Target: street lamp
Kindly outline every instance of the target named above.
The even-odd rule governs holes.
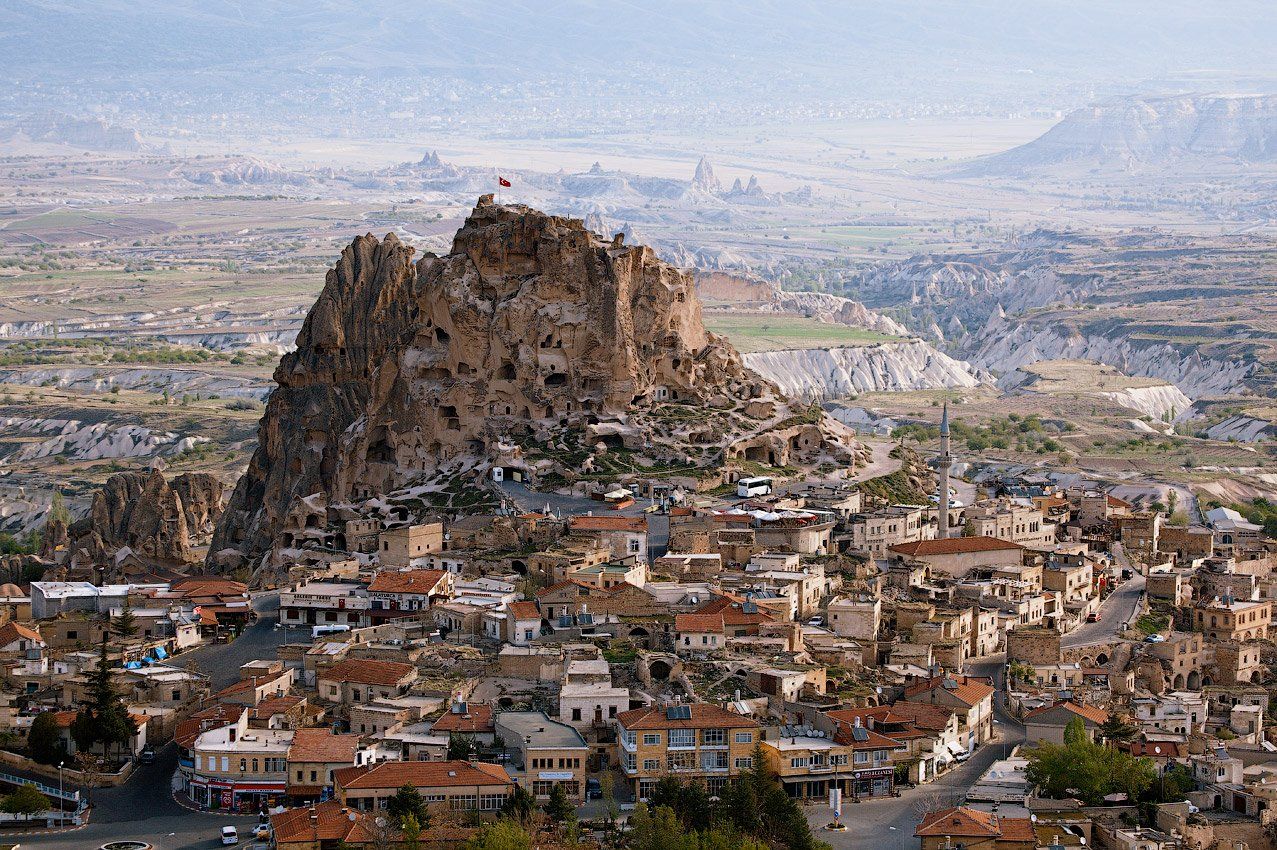
[[[65,760],[59,762],[58,766],[59,788],[59,798],[58,802],[59,814],[59,824],[63,823],[64,802],[63,793],[63,771]]]

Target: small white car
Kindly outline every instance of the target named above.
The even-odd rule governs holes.
[[[238,845],[239,841],[237,829],[235,826],[224,826],[221,831],[221,844],[228,846]]]

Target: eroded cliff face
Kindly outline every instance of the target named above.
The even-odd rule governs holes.
[[[218,479],[206,473],[189,473],[175,476],[170,482],[157,470],[149,473],[125,472],[112,475],[94,495],[89,515],[69,526],[69,550],[74,564],[109,565],[116,552],[126,547],[145,560],[177,565],[192,562],[192,548],[208,538],[221,514],[223,487]]]
[[[274,376],[277,383],[260,426],[259,446],[236,489],[210,549],[218,564],[231,563],[225,549],[255,562],[273,546],[292,546],[325,521],[325,505],[363,501],[412,488],[436,507],[458,508],[457,494],[482,486],[495,466],[533,478],[553,472],[561,479],[597,470],[596,459],[609,451],[632,453],[638,466],[653,469],[706,466],[748,451],[784,462],[802,455],[855,463],[857,445],[835,422],[806,423],[804,434],[764,435],[767,429],[796,428],[786,400],[744,366],[738,353],[722,339],[706,331],[690,275],[661,262],[649,248],[600,239],[575,219],[554,217],[520,206],[500,206],[484,195],[456,237],[450,254],[413,259],[413,250],[394,237],[359,237],[344,251],[304,324],[295,351],[284,357]]]
[[[1099,334],[1083,334],[1066,328],[1029,323],[1015,324],[995,320],[971,345],[970,360],[978,366],[999,373],[1007,373],[1042,360],[1087,360],[1112,365],[1129,375],[1161,379],[1175,386],[1190,399],[1226,396],[1244,391],[1248,380],[1256,370],[1258,364],[1237,359],[1217,359],[1205,356],[1193,346],[1179,346],[1161,342],[1114,338]]]
[[[745,355],[746,364],[777,385],[789,396],[819,399],[834,399],[866,392],[897,391],[944,388],[968,388],[978,386],[987,376],[977,372],[966,362],[954,359],[918,339],[903,342],[824,349],[800,349],[756,352]]]

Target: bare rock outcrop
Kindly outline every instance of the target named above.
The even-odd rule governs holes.
[[[578,473],[642,469],[645,477],[716,469],[732,458],[770,457],[778,465],[801,462],[855,464],[864,451],[845,427],[822,415],[804,421],[805,412],[744,366],[740,356],[726,341],[705,329],[691,276],[659,260],[651,249],[595,236],[580,220],[550,216],[520,205],[499,206],[486,194],[458,232],[449,255],[418,258],[393,235],[357,237],[332,270],[298,337],[297,350],[283,357],[259,433],[259,446],[234,493],[210,547],[223,567],[230,549],[256,564],[266,553],[316,537],[331,505],[376,501],[397,493],[456,514],[483,502],[490,479],[515,473],[536,483],[571,484]],[[786,434],[780,444],[758,449],[759,437],[770,430]]]
[[[208,537],[221,514],[223,487],[217,477],[204,473],[189,473],[176,476],[169,482],[157,469],[149,473],[125,472],[112,475],[94,495],[89,515],[71,525],[68,534],[73,563],[107,565],[117,552],[126,547],[140,558],[166,564],[183,564],[192,562],[192,547]]]

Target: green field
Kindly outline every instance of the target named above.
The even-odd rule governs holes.
[[[866,345],[898,339],[892,336],[872,331],[795,316],[746,314],[707,314],[704,321],[708,329],[724,336],[742,353],[791,349],[840,347]]]

